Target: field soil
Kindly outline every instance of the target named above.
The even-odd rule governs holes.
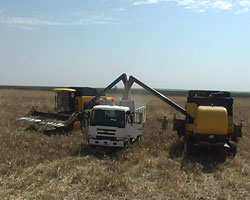
[[[54,92],[39,91],[0,89],[0,199],[125,199],[226,199],[250,199],[250,98],[234,98],[234,119],[237,123],[241,118],[244,123],[243,136],[238,143],[238,154],[234,157],[228,157],[219,149],[212,149],[198,148],[193,156],[185,156],[183,152],[183,140],[178,138],[176,133],[172,131],[172,121],[174,110],[163,102],[150,95],[133,95],[139,105],[147,104],[147,118],[142,138],[129,147],[123,149],[91,148],[87,145],[86,132],[72,131],[65,133],[55,133],[48,135],[45,128],[30,126],[17,120],[17,118],[23,116],[25,112],[33,106],[37,106],[39,110],[48,111],[53,111],[54,103]],[[170,122],[167,132],[161,132],[161,120],[165,114]],[[169,97],[184,107],[187,97],[175,96]],[[177,116],[182,116],[176,112]]]

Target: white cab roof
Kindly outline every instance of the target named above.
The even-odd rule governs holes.
[[[108,110],[114,110],[125,111],[125,112],[130,110],[129,107],[122,106],[118,106],[104,105],[97,105],[96,107],[95,105],[93,109]]]

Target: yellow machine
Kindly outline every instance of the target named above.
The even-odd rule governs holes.
[[[213,91],[205,91],[193,90],[189,92],[185,109],[187,113],[185,120],[178,119],[174,118],[174,130],[176,130],[179,136],[185,136],[185,150],[192,153],[194,145],[201,145],[218,146],[220,145],[228,148],[235,156],[237,149],[236,143],[238,137],[241,137],[242,133],[242,122],[238,125],[233,123],[233,99],[229,92]]]
[[[88,103],[97,95],[97,90],[93,88],[81,87],[75,87],[73,88],[57,88],[53,89],[55,92],[55,112],[44,112],[38,111],[34,108],[30,109],[25,115],[24,117],[19,118],[20,121],[24,121],[33,124],[44,125],[48,127],[52,127],[57,129],[61,129],[65,130],[70,129],[79,129],[88,126],[88,122],[89,116],[91,110],[94,105],[103,104],[111,104],[114,100],[113,98],[104,96],[99,97],[91,107],[89,105],[87,109],[84,105]]]

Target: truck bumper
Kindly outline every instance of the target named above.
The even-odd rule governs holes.
[[[101,140],[97,139],[89,138],[89,144],[98,146],[102,146],[115,147],[124,147],[125,145],[125,141],[117,141],[105,140]]]

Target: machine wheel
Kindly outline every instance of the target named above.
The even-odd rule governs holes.
[[[130,145],[129,141],[125,141],[124,143],[124,147],[128,147]]]
[[[230,140],[229,142],[230,144],[230,141],[232,141],[236,143],[238,139],[237,137],[237,133],[235,131],[231,136],[229,140]]]
[[[135,140],[134,140],[131,138],[130,138],[124,142],[125,147],[127,147],[131,145]]]
[[[190,137],[186,137],[184,143],[184,153],[187,155],[192,155],[193,153],[193,142],[191,138]]]
[[[232,139],[233,142],[237,142],[237,136],[233,136]]]
[[[237,153],[237,146],[236,142],[232,141],[229,141],[229,145],[230,147],[229,151],[229,155],[235,156]]]

